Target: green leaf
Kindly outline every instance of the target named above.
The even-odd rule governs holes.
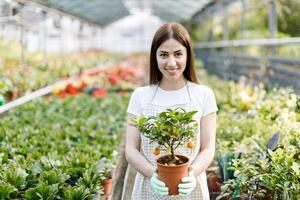
[[[48,185],[44,183],[40,183],[34,188],[28,189],[25,193],[25,199],[32,200],[37,200],[42,199],[47,200],[51,200],[55,199],[56,196],[58,192],[58,184]]]
[[[68,187],[64,193],[65,198],[68,200],[84,200],[89,198],[88,192],[89,193],[87,189],[85,189],[82,187],[69,187],[69,189]]]
[[[0,200],[4,200],[9,199],[16,195],[18,191],[17,188],[16,188],[9,184],[2,181],[0,181]]]

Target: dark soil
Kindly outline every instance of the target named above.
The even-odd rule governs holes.
[[[183,164],[188,162],[188,158],[184,157],[185,156],[176,155],[174,160],[171,155],[167,155],[165,156],[164,156],[158,159],[158,162],[163,165],[170,166],[174,166]]]

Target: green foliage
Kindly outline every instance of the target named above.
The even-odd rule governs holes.
[[[0,175],[1,179],[0,188],[1,197],[5,196],[10,198],[25,199],[90,199],[92,194],[99,192],[101,188],[100,184],[101,174],[99,168],[102,166],[97,166],[98,161],[102,158],[106,158],[110,163],[115,163],[117,159],[115,152],[122,138],[124,130],[124,123],[126,116],[126,108],[128,101],[128,96],[121,97],[118,95],[111,94],[111,99],[95,99],[85,95],[63,99],[52,97],[47,101],[40,99],[17,108],[13,110],[7,115],[2,117],[0,123],[0,130],[1,136],[0,145]],[[119,113],[112,117],[111,113]]]
[[[89,192],[89,194],[94,193],[95,193],[100,190],[100,186],[99,183],[102,177],[101,178],[100,172],[92,169],[88,169],[84,172],[83,176],[79,178],[77,185],[81,187],[86,188]]]
[[[216,161],[219,165],[220,174],[224,181],[218,199],[242,198],[251,197],[258,199],[300,199],[299,192],[299,183],[300,143],[300,122],[299,118],[300,110],[300,97],[291,88],[266,88],[261,84],[255,87],[245,86],[231,82],[224,81],[201,72],[201,81],[210,85],[214,90],[219,108],[217,128],[217,142]],[[274,134],[280,132],[279,143],[275,149],[273,145],[269,145],[273,151],[267,149],[267,145]],[[243,107],[241,92],[244,92],[251,100],[249,106]],[[230,173],[234,173],[234,177],[230,177]],[[228,177],[233,178],[227,180]]]
[[[300,22],[299,20],[300,16],[299,12],[300,8],[300,4],[299,1],[289,0],[278,0],[277,3],[277,4],[279,8],[278,27],[278,30],[283,33],[287,34],[293,37],[299,37],[300,31]]]
[[[115,168],[116,161],[118,157],[117,152],[113,152],[113,159],[108,159],[107,157],[103,157],[99,160],[97,161],[96,166],[98,172],[99,172],[101,180],[104,180],[112,178],[112,174],[114,166]]]
[[[58,184],[48,185],[46,183],[40,182],[35,188],[31,188],[26,191],[25,195],[25,199],[32,200],[41,200],[39,199],[51,200],[55,199],[56,196],[58,192]]]
[[[275,199],[299,199],[299,177],[298,171],[300,159],[299,155],[300,143],[300,123],[297,117],[298,109],[297,104],[299,97],[290,89],[274,89],[267,91],[262,88],[253,94],[256,96],[248,109],[244,110],[239,108],[240,104],[232,99],[237,93],[229,94],[225,98],[220,111],[218,117],[217,140],[217,158],[222,158],[227,154],[241,155],[238,159],[229,160],[222,162],[218,159],[218,163],[223,165],[219,168],[223,170],[223,174],[234,173],[234,179],[230,179],[225,181],[218,199],[240,197],[248,197],[252,196],[258,199],[268,198]],[[280,132],[281,136],[279,145],[273,152],[270,150],[265,151],[268,141],[275,132]]]
[[[8,183],[6,183],[2,181],[0,181],[0,200],[4,200],[16,197],[17,195],[17,190],[18,192],[17,188],[16,188]]]
[[[40,174],[39,179],[40,182],[43,182],[49,185],[58,184],[63,184],[70,176],[65,173],[62,173],[61,170],[56,169],[54,170],[48,171],[44,171]]]
[[[25,170],[17,166],[11,165],[10,166],[6,166],[8,167],[5,169],[5,173],[3,175],[3,180],[8,183],[15,187],[16,188],[20,190],[20,189],[24,189],[26,186],[26,178],[28,175]]]
[[[64,193],[64,195],[65,199],[70,200],[82,200],[91,199],[91,198],[88,193],[88,190],[83,188],[84,187],[69,187],[69,189],[68,187]]]
[[[235,180],[226,181],[223,187],[223,195],[230,196],[235,192],[238,187],[240,191],[239,195],[253,195],[257,197],[268,197],[274,199],[281,199],[285,200],[290,199],[298,199],[300,194],[300,173],[299,168],[300,156],[300,151],[299,146],[295,146],[290,143],[287,146],[280,145],[280,147],[273,151],[267,149],[267,157],[263,158],[252,157],[247,157],[233,161],[233,166],[229,169],[234,170]],[[300,134],[298,132],[297,136],[288,136],[292,140],[296,139],[300,142],[299,138]]]
[[[193,115],[198,111],[192,111],[188,112],[182,108],[178,108],[174,110],[168,109],[163,112],[159,113],[155,116],[151,116],[147,118],[145,116],[141,116],[139,119],[135,119],[132,121],[132,125],[136,126],[140,132],[148,138],[149,138],[151,143],[155,142],[163,148],[171,153],[174,159],[174,151],[179,145],[183,145],[186,142],[194,138],[194,133],[198,126],[198,123],[193,119]]]

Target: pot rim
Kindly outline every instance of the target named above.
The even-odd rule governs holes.
[[[102,183],[107,183],[111,182],[113,178],[107,178],[109,179],[105,179],[100,182]]]
[[[185,157],[187,160],[187,162],[177,165],[173,166],[170,166],[164,165],[158,162],[158,160],[166,156],[170,156],[172,154],[166,154],[168,155],[163,155],[157,158],[156,161],[157,165],[164,167],[170,167],[174,168],[175,167],[179,167],[183,166],[188,165],[190,160],[189,157],[186,156],[181,154],[174,154],[177,156]]]

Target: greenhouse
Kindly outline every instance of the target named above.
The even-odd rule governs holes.
[[[85,0],[0,0],[0,200],[182,200],[300,200],[300,0],[294,0]]]

